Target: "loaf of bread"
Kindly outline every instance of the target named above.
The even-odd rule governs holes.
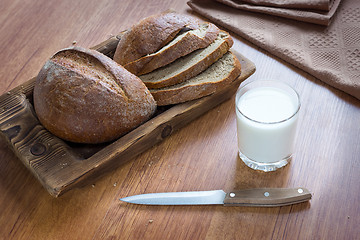
[[[211,94],[223,88],[234,80],[240,75],[241,71],[241,65],[239,61],[234,54],[229,51],[221,58],[213,64],[203,72],[196,76],[182,83],[163,88],[155,89],[149,89],[157,102],[158,106],[165,105],[175,104],[192,100],[200,98]]]
[[[221,30],[218,35],[214,42],[207,47],[193,52],[189,54],[162,68],[156,70],[144,75],[138,76],[145,84],[149,89],[156,88],[161,88],[173,85],[178,84],[191,78],[197,75],[206,69],[215,62],[223,56],[233,45],[233,41],[229,33]]]
[[[116,49],[113,59],[121,65],[125,65],[149,54],[151,54],[157,51],[169,42],[174,39],[179,32],[182,31],[197,29],[200,22],[194,17],[177,13],[170,10],[165,12],[148,17],[140,21],[129,29],[121,38]]]
[[[175,36],[171,34],[172,39],[155,51],[155,48],[150,49],[147,44],[153,45],[154,42],[160,42],[164,43],[162,34],[156,35],[155,31],[150,38],[148,29],[157,29],[157,34],[159,29],[163,29],[163,24],[158,24],[157,21],[162,21],[168,17],[169,11],[163,14],[152,16],[133,26],[129,33],[125,33],[126,39],[122,36],[116,50],[115,60],[120,63],[128,70],[140,78],[150,90],[158,105],[171,105],[200,98],[211,94],[225,87],[239,76],[241,72],[241,65],[237,58],[228,50],[233,46],[233,41],[229,33],[222,31],[212,23],[194,21],[191,28],[184,28],[177,32]],[[141,50],[143,57],[138,57],[142,54],[136,54],[132,59],[128,56],[118,56],[128,49],[134,48],[131,46],[125,47],[125,40],[131,38],[137,39],[143,39],[142,46],[135,45],[136,47],[148,49],[145,51]],[[189,26],[192,24],[187,21],[192,19],[187,15],[177,14],[177,19],[183,19]],[[168,25],[170,29],[176,28],[179,26],[170,21]],[[154,38],[159,38],[159,40],[154,40]],[[181,22],[180,20],[175,23]]]
[[[111,59],[97,51],[74,47],[59,51],[46,62],[37,77],[34,89],[34,105],[36,113],[42,125],[55,135],[65,140],[80,143],[98,143],[111,141],[128,132],[150,118],[156,109],[156,102],[143,82]]]
[[[214,24],[208,23],[201,23],[197,29],[183,32],[159,50],[153,53],[140,58],[127,64],[123,65],[126,69],[137,76],[145,74],[164,66],[174,61],[179,58],[188,54],[198,49],[207,47],[216,39],[218,34],[220,30]]]

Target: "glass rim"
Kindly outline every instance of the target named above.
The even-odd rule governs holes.
[[[245,84],[245,85],[239,87],[239,88],[237,91],[235,99],[236,100],[235,103],[236,110],[243,116],[250,121],[262,124],[277,124],[288,121],[289,120],[292,118],[299,112],[301,105],[300,97],[297,91],[287,83],[279,81],[273,80],[256,80]],[[249,85],[255,83],[260,83],[258,82],[274,83],[282,85],[287,87],[295,93],[297,100],[297,107],[293,114],[290,116],[284,119],[279,121],[267,122],[259,121],[251,118],[245,115],[239,108],[238,103],[238,99],[240,99],[240,97],[238,97],[238,95],[242,89],[243,89]],[[279,87],[275,87],[273,88],[277,88]]]

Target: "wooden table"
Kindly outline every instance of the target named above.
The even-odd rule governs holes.
[[[360,101],[323,83],[309,75],[268,54],[250,43],[234,36],[236,49],[255,63],[258,70],[250,79],[273,78],[289,83],[299,92],[302,103],[298,133],[296,139],[296,153],[291,163],[283,169],[269,173],[261,173],[250,169],[244,165],[237,155],[234,97],[198,118],[157,145],[89,185],[69,191],[59,198],[50,196],[1,139],[0,146],[0,239],[7,239],[313,239],[360,239]],[[193,14],[184,1],[142,1],[138,0],[114,1],[78,0],[50,1],[40,0],[36,1],[2,0],[0,10],[0,95],[36,76],[44,62],[56,51],[74,44],[85,47],[91,47],[124,30],[142,18],[173,7],[179,12]],[[208,206],[141,206],[122,203],[117,199],[130,195],[153,192],[207,190],[222,189],[226,190],[259,187],[292,187],[304,186],[314,194],[310,202],[285,207],[263,208]]]

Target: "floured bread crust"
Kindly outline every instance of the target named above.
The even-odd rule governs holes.
[[[192,30],[198,28],[200,22],[194,17],[177,13],[170,10],[165,12],[148,17],[140,21],[129,29],[121,38],[119,42],[113,59],[120,64],[124,65],[134,61],[142,57],[157,51],[169,42],[182,30]]]
[[[34,89],[34,105],[36,113],[42,125],[55,135],[69,141],[81,143],[99,143],[113,140],[126,133],[150,118],[156,110],[156,103],[149,91],[139,78],[129,72],[106,56],[94,50],[75,47],[59,51],[50,59],[45,64],[38,75]]]
[[[135,61],[129,63],[124,66],[127,70],[138,76],[141,75],[146,74],[154,70],[164,66],[176,60],[181,57],[186,55],[198,49],[207,47],[216,39],[220,29],[211,23],[202,23],[198,29],[188,31],[178,36],[174,39],[167,45],[162,48],[158,51],[154,53],[145,56]]]

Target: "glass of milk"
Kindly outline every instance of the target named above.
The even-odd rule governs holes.
[[[246,165],[253,169],[265,171],[273,171],[286,165],[290,160],[293,154],[294,140],[300,105],[300,101],[299,96],[295,90],[288,85],[284,83],[276,81],[254,81],[239,88],[236,94],[236,103],[237,129],[239,156]]]

